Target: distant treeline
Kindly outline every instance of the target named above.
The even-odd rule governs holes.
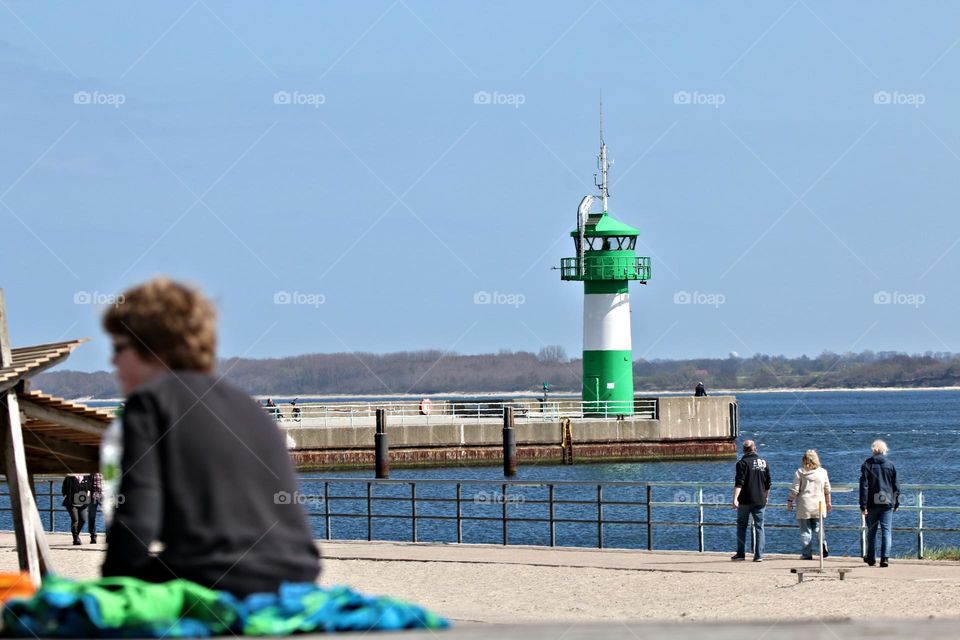
[[[222,359],[218,367],[227,379],[253,395],[341,395],[364,394],[393,395],[409,393],[539,391],[544,382],[549,382],[552,391],[580,391],[581,360],[568,358],[561,346],[541,349],[539,353],[502,351],[496,354],[464,355],[434,351],[403,352],[388,354],[353,353],[315,354],[276,359]],[[948,353],[928,353],[920,355],[867,351],[857,354],[824,353],[814,358],[758,355],[750,358],[671,360],[640,360],[634,363],[635,390],[691,390],[700,379],[707,387],[740,390],[772,388],[960,387],[960,356]],[[62,397],[117,397],[119,393],[112,374],[105,372],[52,371],[35,377],[34,387]]]

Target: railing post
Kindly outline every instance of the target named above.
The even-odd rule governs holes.
[[[54,483],[51,479],[47,481],[48,486],[49,514],[49,529],[51,533],[55,532],[55,522],[54,499]]]
[[[598,548],[603,549],[603,495],[602,493],[603,485],[598,483],[597,488],[597,515],[598,537]]]
[[[917,502],[918,520],[917,533],[918,559],[922,559],[924,554],[923,514],[923,494],[922,490],[917,490]]]
[[[379,479],[384,479],[389,478],[389,443],[386,431],[387,418],[386,409],[378,408],[376,412],[375,451],[375,477]]]
[[[514,425],[514,412],[513,407],[503,406],[503,427],[502,431],[503,447],[504,477],[515,477],[517,474],[517,456],[516,439]]]
[[[456,483],[456,512],[457,534],[457,542],[458,544],[462,543],[462,498],[461,483]]]
[[[507,484],[503,482],[501,495],[502,507],[502,525],[503,545],[508,545],[508,528],[507,494]]]
[[[703,488],[701,485],[698,489],[698,495],[697,499],[698,507],[698,549],[702,554],[705,550],[704,531],[704,511],[703,492]]]
[[[866,521],[865,517],[860,510],[858,512],[860,523],[860,556],[863,557],[866,555],[866,544],[867,540]]]
[[[549,528],[550,546],[554,547],[556,542],[555,537],[555,504],[554,500],[555,496],[554,489],[554,484],[551,483],[548,487],[549,517]]]
[[[416,495],[416,483],[411,481],[411,507],[412,529],[412,542],[417,543],[417,526]]]
[[[653,511],[652,507],[653,497],[653,490],[652,486],[648,484],[646,487],[646,509],[647,531],[647,548],[649,551],[653,551]]]
[[[372,542],[372,483],[368,481],[367,484],[367,540]]]
[[[329,481],[324,481],[324,504],[325,526],[325,536],[326,540],[331,540],[331,524],[330,501],[330,492]]]

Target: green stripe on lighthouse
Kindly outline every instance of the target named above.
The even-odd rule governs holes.
[[[632,359],[632,350],[617,350],[615,351],[583,351],[583,387],[582,398],[585,405],[584,412],[593,415],[632,415],[634,411],[633,397],[634,393]]]

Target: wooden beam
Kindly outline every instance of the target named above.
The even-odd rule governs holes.
[[[39,516],[35,518],[32,512],[37,509],[28,483],[26,460],[20,423],[20,416],[16,392],[7,392],[0,396],[0,428],[3,432],[5,473],[9,486],[11,506],[20,569],[29,573],[31,580],[35,586],[40,587],[42,577],[36,537],[43,534],[35,530],[35,523]]]
[[[10,343],[4,293],[2,288],[0,288],[0,367],[7,367],[12,365],[12,348]]]
[[[39,404],[24,398],[19,400],[20,408],[29,418],[57,424],[91,435],[102,436],[108,425],[93,418],[85,418],[72,412]]]
[[[61,461],[64,466],[63,473],[92,473],[99,463],[99,452],[96,446],[85,446],[28,430],[23,433],[24,445],[28,450],[33,449],[42,454],[47,453],[57,460]],[[78,461],[82,463],[73,468],[66,466]],[[32,457],[36,455],[28,452],[28,456]]]

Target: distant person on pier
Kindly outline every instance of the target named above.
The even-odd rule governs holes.
[[[62,504],[68,512],[71,522],[71,532],[74,545],[82,545],[80,534],[83,530],[87,519],[87,511],[90,500],[89,486],[84,481],[85,476],[81,474],[68,474],[62,482],[61,493],[63,497]]]
[[[271,398],[266,399],[266,407],[267,413],[277,421],[279,422],[282,417],[281,412],[279,408]]]
[[[215,375],[216,317],[213,305],[197,290],[165,278],[155,278],[125,292],[121,303],[107,310],[103,324],[113,343],[113,363],[126,403],[122,418],[122,447],[104,446],[101,452],[106,503],[118,498],[107,533],[107,552],[102,568],[103,576],[130,576],[155,583],[181,578],[242,597],[254,592],[276,592],[283,582],[315,582],[319,572],[319,554],[301,505],[290,497],[297,491],[297,480],[281,432],[252,398]],[[157,540],[165,546],[156,556],[149,552],[149,545]],[[118,457],[120,471],[118,492],[113,485]],[[115,434],[105,434],[104,443],[116,442]]]
[[[876,545],[878,532],[880,536],[880,567],[888,567],[892,542],[892,515],[899,507],[899,499],[900,495],[895,466],[887,456],[889,449],[887,444],[882,440],[876,440],[871,445],[872,456],[865,461],[861,467],[859,487],[859,505],[866,524],[866,547],[864,560],[870,567],[876,564]]]
[[[732,505],[737,511],[737,552],[730,558],[735,561],[745,561],[747,523],[752,516],[756,540],[754,548],[754,562],[762,562],[765,539],[763,523],[764,513],[771,484],[770,470],[767,462],[758,456],[756,444],[753,440],[745,440],[742,445],[743,455],[736,465],[735,482]]]
[[[817,452],[809,449],[802,457],[801,467],[796,470],[794,480],[787,499],[787,509],[791,511],[796,501],[796,515],[800,529],[801,547],[801,560],[813,560],[813,550],[819,544],[820,532],[820,508],[824,508],[824,515],[832,510],[830,482],[827,471],[821,465]],[[823,557],[828,555],[826,540],[821,550]]]
[[[90,499],[88,507],[88,530],[91,544],[97,544],[97,533],[96,529],[97,513],[103,499],[103,478],[101,472],[85,475],[84,481],[89,488],[90,495]]]
[[[704,386],[704,383],[701,381],[697,383],[695,390],[695,397],[701,397],[708,396]]]

